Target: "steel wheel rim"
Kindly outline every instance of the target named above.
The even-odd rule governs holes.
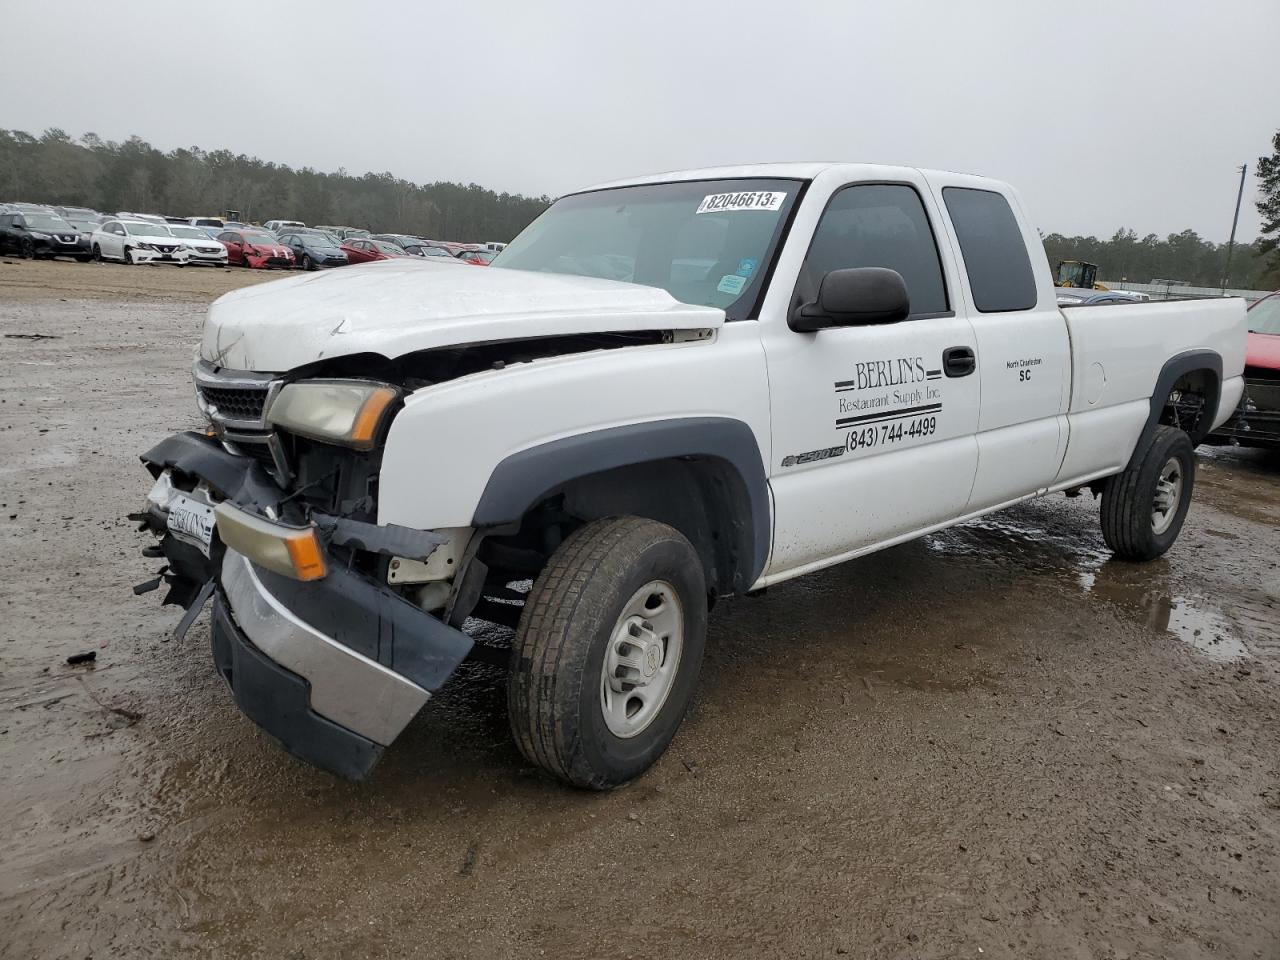
[[[669,582],[654,579],[635,592],[625,605],[608,638],[601,675],[600,690],[601,709],[608,730],[621,740],[635,737],[648,728],[660,713],[673,688],[683,649],[684,616],[678,593]]]
[[[1151,518],[1153,532],[1158,535],[1167,531],[1172,524],[1180,503],[1184,480],[1183,468],[1179,458],[1173,457],[1166,461],[1157,480]]]

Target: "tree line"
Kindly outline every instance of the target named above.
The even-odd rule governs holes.
[[[1195,231],[1187,230],[1161,238],[1152,233],[1140,238],[1135,231],[1121,228],[1108,240],[1081,236],[1067,237],[1054,232],[1042,239],[1053,270],[1061,260],[1082,260],[1097,264],[1099,280],[1146,283],[1156,279],[1182,281],[1194,286],[1219,287],[1242,289],[1273,289],[1280,286],[1280,262],[1268,257],[1261,240],[1248,244],[1236,243],[1227,272],[1228,243],[1216,244],[1200,237]]]
[[[449,240],[509,240],[551,203],[550,198],[497,193],[477,185],[442,182],[416,184],[385,172],[354,176],[342,170],[329,174],[306,167],[296,169],[225,150],[206,151],[195,146],[164,152],[135,136],[120,144],[88,133],[77,139],[54,127],[37,137],[22,131],[0,129],[0,199],[83,206],[107,212],[122,210],[189,215],[218,215],[234,209],[248,222],[283,216],[313,224],[335,224]],[[1049,261],[1085,260],[1098,264],[1100,278],[1146,283],[1154,279],[1178,280],[1201,286],[1227,286],[1262,289],[1280,286],[1280,257],[1268,256],[1276,241],[1266,236],[1251,244],[1237,244],[1227,276],[1227,244],[1215,244],[1188,230],[1162,238],[1121,228],[1109,240],[1051,233],[1043,238]],[[1267,176],[1280,180],[1280,137],[1277,133],[1275,170],[1260,170],[1267,195]],[[1265,200],[1258,205],[1271,232],[1275,232],[1275,209],[1267,209]]]
[[[272,218],[298,219],[310,224],[333,224],[440,239],[474,241],[508,241],[549,205],[551,199],[493,192],[478,185],[446,182],[415,184],[386,172],[354,176],[344,171],[325,173],[306,167],[296,169],[225,150],[206,151],[195,146],[164,152],[135,136],[122,143],[104,140],[90,132],[77,139],[54,127],[37,137],[22,131],[0,129],[0,199],[86,207],[105,212],[129,211],[186,216],[220,216],[233,209],[246,221],[259,222]]]

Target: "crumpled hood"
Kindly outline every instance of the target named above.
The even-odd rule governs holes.
[[[662,289],[602,279],[495,268],[485,269],[415,258],[396,259],[304,275],[244,288],[225,295],[212,304],[203,331],[200,356],[212,364],[237,370],[283,372],[322,359],[357,353],[375,353],[391,358],[420,350],[472,343],[582,333],[713,328],[724,324],[723,310],[681,304]]]

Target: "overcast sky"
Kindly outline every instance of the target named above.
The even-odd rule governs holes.
[[[266,2],[58,4],[0,0],[6,83],[0,98],[0,126],[37,133],[51,126],[120,141],[135,133],[163,150],[185,145],[228,149],[295,166],[360,173],[385,170],[414,181],[455,180],[513,192],[551,195],[625,175],[728,162],[803,159],[877,161],[981,173],[1014,182],[1042,230],[1108,236],[1120,225],[1163,235],[1189,227],[1218,242],[1228,237],[1240,163],[1250,164],[1239,236],[1248,241],[1258,232],[1253,167],[1280,123],[1280,0],[942,0],[935,2],[636,0],[632,3],[482,0],[447,2]]]

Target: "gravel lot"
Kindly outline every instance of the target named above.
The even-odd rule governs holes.
[[[1090,499],[1050,498],[720,607],[713,615],[700,695],[672,750],[642,781],[606,796],[570,792],[527,769],[508,739],[501,674],[471,667],[421,713],[366,784],[345,784],[290,759],[238,712],[212,668],[203,618],[181,644],[166,640],[180,613],[129,589],[155,571],[125,514],[138,508],[149,483],[136,455],[170,432],[196,424],[188,369],[204,307],[217,293],[269,277],[242,270],[0,262],[0,957],[692,957],[1277,958],[1280,948],[1280,457],[1254,451],[1202,450],[1195,501],[1180,542],[1164,560],[1138,567],[1108,560]],[[95,665],[68,667],[67,656],[93,650]]]

